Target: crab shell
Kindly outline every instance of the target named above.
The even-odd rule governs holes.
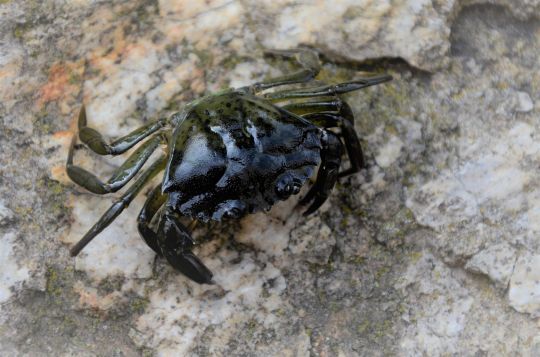
[[[168,205],[181,214],[204,221],[211,219],[219,221],[224,218],[238,218],[246,214],[269,209],[277,200],[285,200],[293,194],[297,194],[321,160],[321,130],[302,118],[248,93],[238,92],[228,92],[205,98],[193,106],[181,119],[177,119],[167,166],[161,190],[169,195]]]

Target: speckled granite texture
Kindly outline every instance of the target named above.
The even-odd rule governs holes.
[[[439,356],[540,356],[540,122],[540,0],[297,1],[207,0],[64,1],[0,0],[0,355],[5,356],[75,355],[80,356],[255,356]],[[63,167],[81,103],[87,104],[89,123],[111,138],[124,134],[152,118],[179,107],[197,97],[230,86],[241,86],[291,69],[284,64],[264,61],[261,50],[271,47],[288,48],[305,45],[318,49],[325,61],[320,80],[341,81],[360,76],[363,69],[389,72],[396,78],[393,82],[348,95],[370,168],[339,183],[328,202],[313,217],[303,218],[292,200],[276,206],[269,214],[252,215],[238,222],[198,227],[194,233],[202,242],[196,251],[215,273],[215,286],[198,286],[176,273],[141,241],[135,228],[135,217],[145,197],[141,196],[75,260],[67,252],[115,198],[94,196],[68,182]],[[79,149],[75,161],[106,178],[126,157],[98,157]]]

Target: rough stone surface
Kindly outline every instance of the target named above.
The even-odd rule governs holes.
[[[517,252],[512,246],[504,242],[500,244],[495,244],[488,247],[472,257],[465,265],[465,269],[472,272],[487,275],[489,279],[498,284],[500,288],[505,289],[508,285],[510,278],[513,273],[515,277],[514,269],[516,261]]]
[[[540,0],[337,1],[321,2],[226,0],[194,1],[150,0],[120,1],[0,0],[0,295],[0,350],[2,355],[161,355],[379,356],[454,355],[540,355],[540,292],[538,272],[540,265],[540,139],[539,109],[540,95]],[[89,123],[110,138],[120,136],[201,96],[230,86],[240,86],[293,69],[284,63],[263,60],[262,50],[267,47],[285,48],[309,45],[319,51],[325,61],[319,79],[338,82],[361,76],[361,71],[391,72],[395,81],[346,96],[353,109],[369,168],[338,183],[327,203],[313,216],[303,217],[294,199],[275,206],[270,213],[248,216],[242,221],[198,226],[193,234],[201,243],[195,251],[215,273],[216,285],[198,286],[175,272],[139,239],[134,220],[145,198],[146,191],[108,228],[76,258],[69,257],[68,250],[119,195],[96,197],[69,183],[63,168],[81,104],[86,103]],[[99,157],[82,148],[76,152],[75,162],[106,179],[128,156]]]
[[[540,279],[538,269],[536,269],[540,263],[540,255],[536,254],[534,255],[528,252],[521,255],[516,262],[515,268],[510,282],[509,293],[509,297],[510,305],[518,311],[531,314],[534,318],[540,316]]]

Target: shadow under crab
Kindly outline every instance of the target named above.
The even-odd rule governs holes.
[[[181,215],[202,221],[240,218],[247,214],[269,209],[276,202],[297,194],[319,165],[318,173],[314,184],[299,204],[310,205],[304,214],[311,214],[324,203],[338,178],[358,172],[365,164],[359,140],[354,129],[354,118],[351,108],[338,95],[388,81],[392,77],[385,75],[360,79],[345,83],[263,93],[267,88],[309,82],[318,74],[320,67],[318,55],[309,49],[267,51],[269,55],[294,59],[302,68],[297,72],[240,88],[230,89],[203,97],[188,104],[172,116],[156,120],[108,144],[99,132],[87,126],[85,108],[81,110],[78,123],[80,140],[96,153],[102,155],[117,155],[127,151],[141,141],[147,138],[120,167],[107,182],[103,182],[86,170],[73,164],[74,140],[69,151],[66,168],[72,181],[96,194],[116,192],[133,179],[156,149],[163,144],[167,147],[167,155],[162,155],[148,168],[141,173],[138,178],[71,250],[73,256],[77,255],[86,245],[115,219],[156,175],[164,171],[163,182],[151,191],[138,217],[138,230],[145,241],[159,256],[164,256],[173,267],[197,283],[212,283],[212,273],[192,251],[194,242],[189,231],[180,221]],[[348,153],[350,168],[339,172],[343,151]],[[330,128],[339,128],[339,134],[334,133]],[[284,100],[290,103],[280,106]]]

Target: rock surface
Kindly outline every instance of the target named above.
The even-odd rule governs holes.
[[[70,1],[0,0],[0,261],[0,349],[3,355],[201,355],[355,356],[360,355],[540,355],[540,290],[538,274],[540,266],[540,140],[540,61],[540,0],[505,0],[359,1],[319,2],[228,0],[193,1],[147,0],[108,2],[82,0]],[[215,273],[216,286],[198,286],[173,271],[162,259],[155,257],[138,236],[134,221],[146,192],[74,260],[67,251],[115,199],[92,195],[68,182],[63,167],[81,103],[86,103],[90,125],[110,137],[121,135],[200,96],[231,86],[237,87],[292,69],[284,64],[262,59],[264,47],[290,48],[300,45],[314,46],[325,60],[321,80],[342,81],[360,76],[362,70],[391,72],[395,81],[345,96],[357,115],[356,123],[370,168],[339,183],[326,204],[314,215],[304,218],[293,199],[278,205],[268,214],[256,214],[238,222],[199,226],[193,234],[202,241],[195,251]],[[101,177],[108,177],[127,157],[98,157],[81,148],[74,160]]]

